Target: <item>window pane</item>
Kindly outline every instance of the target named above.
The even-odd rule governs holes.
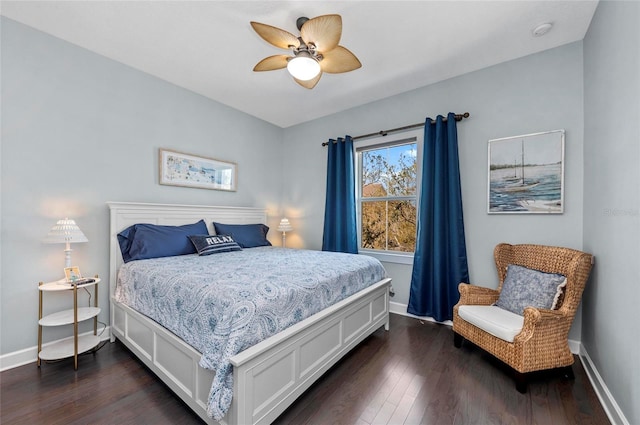
[[[361,192],[363,197],[408,196],[415,196],[416,192],[417,160],[417,143],[399,145],[370,150],[362,152],[362,174],[361,179],[362,183]]]
[[[362,218],[361,247],[367,249],[387,250],[405,252],[414,252],[416,240],[416,206],[415,201],[375,201],[362,203]]]
[[[362,202],[362,209],[361,221],[362,225],[361,238],[361,248],[372,249],[386,250],[386,201],[379,201],[377,202]]]
[[[416,214],[417,210],[415,201],[388,201],[388,250],[407,252],[414,252],[416,240]]]
[[[388,194],[383,184],[382,174],[384,174],[386,167],[385,163],[386,153],[386,148],[384,149],[372,150],[366,151],[362,153],[362,187],[361,189],[362,197],[384,197]]]

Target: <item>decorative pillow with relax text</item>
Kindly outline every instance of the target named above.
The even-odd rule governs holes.
[[[199,255],[202,256],[218,253],[243,250],[234,240],[231,236],[223,235],[193,235],[188,237],[190,238]]]
[[[566,277],[559,274],[546,273],[539,271],[516,265],[510,264],[507,268],[507,274],[502,287],[496,306],[519,315],[523,315],[525,307],[530,306],[535,308],[548,309],[554,309],[563,290],[566,284]]]

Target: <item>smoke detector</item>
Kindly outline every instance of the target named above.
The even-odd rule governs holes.
[[[532,35],[535,37],[540,37],[544,35],[549,32],[552,28],[554,23],[548,22],[539,25],[532,30]]]

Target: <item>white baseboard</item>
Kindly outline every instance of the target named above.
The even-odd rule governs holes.
[[[426,321],[452,326],[452,321],[448,320],[444,322],[438,322],[434,319],[430,317],[423,317],[417,316],[407,313],[407,305],[405,304],[394,302],[390,302],[390,312],[397,314],[415,318]],[[568,340],[569,348],[573,354],[580,354],[580,348],[581,344],[580,341]]]
[[[390,313],[401,315],[418,319],[423,321],[427,321],[435,323],[444,324],[442,325],[452,326],[452,321],[448,320],[443,322],[437,322],[434,318],[425,316],[418,316],[411,314],[407,312],[407,305],[405,304],[394,302],[390,302],[390,308],[389,306]]]
[[[0,357],[0,372],[27,364],[37,362],[37,345],[25,349],[5,354]],[[100,341],[108,340],[110,333],[108,325],[100,335]],[[60,341],[71,340],[73,336],[56,341],[52,341],[42,345],[45,347]],[[79,336],[92,334],[94,332],[90,331],[79,335]]]
[[[588,377],[609,419],[613,425],[630,425],[630,423],[627,419],[612,395],[607,386],[584,347],[585,346],[580,345],[580,351],[579,356]]]
[[[569,339],[568,342],[570,350],[572,354],[579,355],[580,353],[581,346],[581,342],[579,341]]]

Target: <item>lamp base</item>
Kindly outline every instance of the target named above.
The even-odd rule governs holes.
[[[65,268],[67,268],[71,267],[71,254],[72,250],[69,245],[69,243],[67,243],[67,248],[64,250],[65,254]]]

